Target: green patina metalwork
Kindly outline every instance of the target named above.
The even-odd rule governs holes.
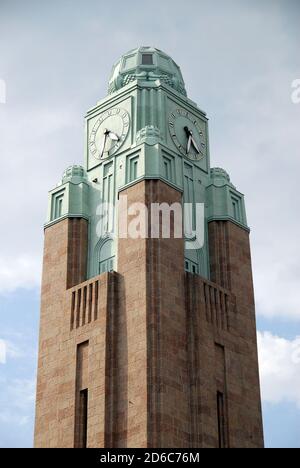
[[[160,80],[176,90],[186,97],[186,92],[184,83],[180,69],[176,63],[166,54],[160,50],[150,47],[140,47],[130,51],[125,54],[114,64],[109,81],[109,94],[113,93],[136,80],[140,82],[148,82]]]
[[[88,278],[99,273],[99,265],[103,266],[108,259],[113,258],[109,263],[117,269],[117,239],[110,243],[110,257],[101,259],[101,245],[115,225],[116,221],[114,214],[110,214],[106,226],[101,225],[101,218],[98,207],[101,202],[115,203],[121,190],[143,179],[160,179],[183,192],[183,201],[193,203],[205,203],[205,246],[197,251],[186,250],[187,269],[209,278],[209,258],[207,238],[207,223],[212,220],[231,220],[248,230],[243,195],[237,191],[230,181],[229,175],[221,168],[210,168],[208,121],[205,113],[192,101],[187,97],[184,83],[180,69],[170,57],[158,49],[146,47],[140,47],[123,55],[114,66],[109,81],[109,94],[88,111],[86,117],[84,167],[72,166],[66,170],[59,185],[50,192],[49,206],[46,226],[64,217],[73,216],[82,216],[89,220],[89,247]],[[195,153],[185,154],[183,129],[185,125],[195,125],[194,132],[199,132],[202,144],[203,155],[197,160]],[[122,136],[116,147],[114,141],[107,142],[110,146],[100,160],[97,147],[97,135],[108,129]]]

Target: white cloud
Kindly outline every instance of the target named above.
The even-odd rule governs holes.
[[[35,397],[35,379],[16,379],[0,378],[1,391],[0,394],[0,420],[1,424],[12,424],[17,427],[29,424],[32,419]]]
[[[214,159],[218,158],[229,171],[233,182],[246,195],[245,199],[248,220],[251,230],[251,241],[255,289],[258,312],[265,316],[300,320],[300,292],[298,286],[300,280],[299,222],[298,215],[298,199],[296,195],[298,190],[299,153],[300,135],[299,131],[300,121],[300,107],[291,103],[290,90],[291,72],[280,68],[266,69],[265,74],[249,78],[225,106],[221,118],[224,123],[216,134],[216,141],[211,135]]]
[[[6,84],[4,80],[0,78],[0,104],[5,104],[6,100]]]
[[[272,334],[267,332],[258,332],[258,345],[260,372],[262,399],[267,402],[275,403],[286,402],[294,402],[300,409],[300,335],[291,341]]]
[[[36,363],[36,349],[32,349],[32,336],[24,331],[21,333],[3,329],[1,332],[1,341],[5,343],[6,359],[1,367],[0,380],[0,447],[4,447],[31,446],[32,440],[36,379],[35,375]]]
[[[257,310],[260,315],[270,318],[280,317],[286,320],[291,319],[295,321],[300,321],[300,304],[299,281],[299,273],[294,266],[294,262],[290,259],[289,264],[284,267],[279,261],[273,258],[270,262],[263,265],[261,261],[257,260],[254,273]],[[267,259],[266,253],[263,258]],[[257,252],[256,257],[259,256]]]
[[[6,342],[4,340],[0,339],[0,364],[6,364],[7,349]]]
[[[23,358],[29,355],[29,349],[20,349],[22,348],[10,340],[5,339],[7,340],[3,340],[5,344],[6,350],[6,358],[9,359],[18,359]]]
[[[41,275],[41,260],[40,255],[36,254],[31,256],[27,255],[23,255],[13,258],[12,256],[4,258],[0,258],[0,289],[1,293],[9,293],[19,288],[31,288],[39,286]]]
[[[24,109],[20,110],[15,106],[8,103],[3,113],[0,112],[0,172],[6,176],[2,178],[0,208],[2,213],[0,237],[1,241],[0,256],[0,293],[8,293],[21,288],[33,288],[39,286],[41,278],[43,230],[47,206],[47,193],[59,180],[64,168],[68,165],[67,158],[62,154],[68,143],[62,141],[61,148],[57,149],[60,134],[75,128],[72,122],[72,114],[63,109],[49,110],[44,108]],[[70,156],[70,151],[65,150],[66,155]],[[19,115],[15,123],[15,114]],[[65,140],[69,141],[66,133]]]
[[[28,359],[36,356],[36,350],[32,348],[28,344],[24,342],[24,337],[21,333],[21,343],[17,344],[9,339],[2,339],[8,334],[4,331],[2,331],[2,336],[0,339],[0,364],[4,365],[9,363],[9,360],[24,359],[22,358]]]

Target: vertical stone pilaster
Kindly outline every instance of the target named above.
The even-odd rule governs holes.
[[[229,289],[235,295],[236,305],[234,327],[232,331],[231,344],[225,346],[225,353],[227,366],[226,371],[228,398],[229,437],[232,446],[239,447],[263,447],[263,437],[257,349],[255,311],[249,234],[247,230],[229,221],[214,221],[209,224],[209,241],[211,264],[211,276],[215,282]]]
[[[36,402],[35,447],[55,447],[59,446],[60,433],[58,424],[60,407],[68,408],[61,404],[63,399],[67,399],[73,384],[70,374],[63,376],[61,372],[62,348],[62,331],[67,319],[70,327],[70,319],[66,314],[68,307],[66,292],[66,288],[84,280],[85,278],[87,243],[87,222],[82,219],[73,218],[63,220],[50,226],[45,231],[43,273],[42,281],[38,371]],[[69,362],[73,367],[72,372],[75,373],[76,362],[74,349],[74,360]]]
[[[127,327],[128,353],[128,446],[173,447],[187,446],[189,442],[189,410],[187,368],[185,310],[184,279],[184,250],[183,239],[173,239],[171,229],[171,239],[119,239],[118,270],[124,279]],[[146,204],[150,211],[151,203],[181,203],[181,193],[160,181],[149,180],[140,182],[121,193],[128,195],[128,204],[139,202]]]

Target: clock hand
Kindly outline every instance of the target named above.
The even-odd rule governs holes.
[[[187,154],[189,153],[191,145],[192,142],[194,146],[197,150],[197,146],[193,137],[193,133],[186,125],[184,128],[186,134],[188,138],[187,149]]]
[[[113,132],[112,131],[108,131],[108,135],[111,139],[115,141],[119,141],[119,139],[118,135],[117,135]]]
[[[186,127],[185,125],[184,130],[188,138],[191,136],[191,132],[187,126]]]
[[[101,159],[104,153],[106,142],[108,134],[108,132],[106,129],[104,132],[104,137],[102,143],[101,149],[99,153],[100,157],[99,159]]]
[[[187,148],[187,155],[189,153],[191,145],[192,139],[191,134],[188,139]]]
[[[200,153],[200,151],[197,144],[192,136],[191,135],[191,140],[195,149],[197,152],[198,153]]]

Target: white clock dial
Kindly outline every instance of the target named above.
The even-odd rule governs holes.
[[[128,113],[126,110],[119,108],[114,108],[104,112],[98,116],[93,126],[89,136],[89,150],[91,155],[96,159],[100,159],[111,156],[122,146],[128,134],[130,125],[130,118]]]
[[[178,108],[173,111],[170,115],[168,124],[171,137],[173,141],[180,153],[192,160],[201,160],[205,155],[206,147],[205,126],[201,127],[199,121],[192,114],[185,110]]]

